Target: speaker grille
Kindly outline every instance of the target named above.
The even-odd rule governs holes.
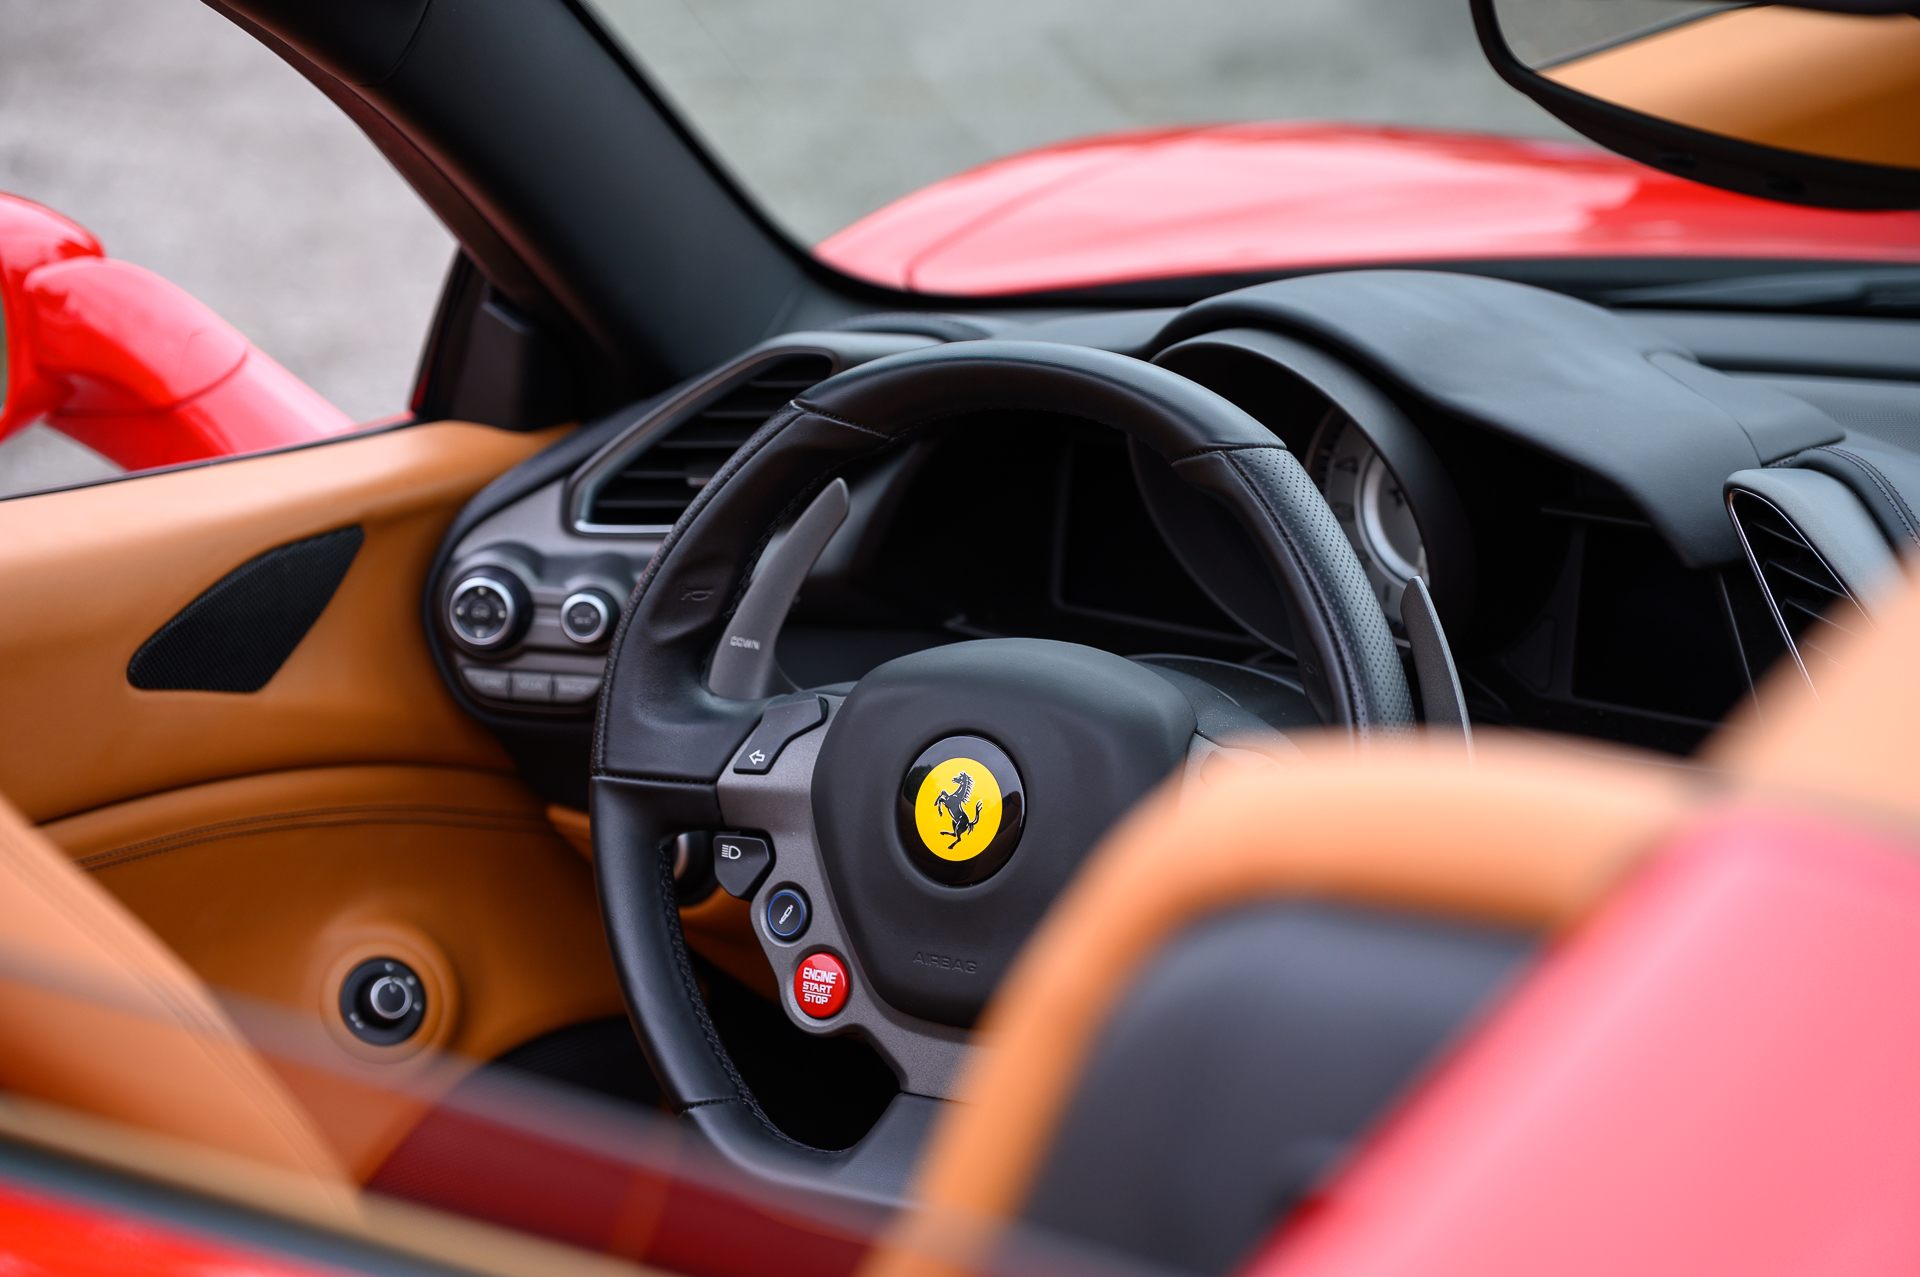
[[[239,566],[201,594],[153,634],[134,655],[127,668],[128,682],[141,690],[252,693],[262,689],[285,662],[330,602],[363,542],[363,530],[357,525],[276,547]]]

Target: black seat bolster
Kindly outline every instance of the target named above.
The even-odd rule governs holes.
[[[1208,917],[1153,956],[1104,1029],[1023,1212],[1024,1222],[1188,1273],[1225,1273],[1274,1227],[1517,970],[1533,944],[1530,935],[1400,913],[1320,903],[1266,903]]]

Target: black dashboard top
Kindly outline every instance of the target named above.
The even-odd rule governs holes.
[[[586,588],[618,604],[660,544],[660,527],[608,528],[588,521],[581,475],[637,475],[697,490],[703,472],[686,449],[730,447],[805,386],[906,345],[995,337],[1093,347],[1148,360],[1194,336],[1250,328],[1279,340],[1177,363],[1177,370],[1248,409],[1298,454],[1353,540],[1397,626],[1397,590],[1409,576],[1479,582],[1475,591],[1438,586],[1471,711],[1478,720],[1602,737],[1685,754],[1743,698],[1785,647],[1722,492],[1730,476],[1786,464],[1858,431],[1901,446],[1920,438],[1920,321],[1658,310],[1615,311],[1525,285],[1442,271],[1354,271],[1305,276],[1239,290],[1188,307],[1057,314],[1032,323],[996,316],[867,316],[839,331],[784,334],[664,393],[584,428],[481,492],[446,538],[423,609],[454,693],[505,741],[539,789],[560,801],[581,802],[591,701],[556,694],[599,674],[605,646],[571,644],[559,609]],[[849,681],[893,656],[962,638],[1007,635],[1063,638],[1126,654],[1183,653],[1289,677],[1294,654],[1245,600],[1228,597],[1165,518],[1137,458],[1077,423],[1071,403],[1013,418],[981,404],[971,438],[995,457],[998,496],[949,515],[933,475],[947,441],[906,442],[853,476],[853,513],[808,580],[778,652],[796,685]],[[449,633],[449,590],[484,571],[519,573],[531,622],[511,650],[480,651]],[[989,596],[950,597],[917,564],[958,537],[1025,559]],[[1326,393],[1338,381],[1366,394]]]

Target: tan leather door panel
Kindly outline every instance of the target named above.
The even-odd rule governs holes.
[[[556,432],[526,435],[455,422],[380,432],[319,446],[0,503],[0,789],[36,823],[129,797],[201,782],[286,768],[375,761],[512,769],[498,743],[458,709],[438,676],[420,623],[419,596],[439,539],[465,500],[492,478],[552,440]],[[126,679],[127,661],[151,634],[230,570],[274,546],[358,523],[366,541],[324,613],[271,681],[252,694],[136,690]]]
[[[554,438],[445,422],[379,433],[314,447],[0,503],[0,763],[0,789],[224,997],[353,1176],[368,1176],[432,1098],[468,1067],[551,1030],[621,1011],[589,869],[558,835],[493,738],[458,708],[439,677],[421,621],[420,597],[434,552],[456,512],[480,487]],[[128,659],[161,626],[232,569],[274,547],[350,525],[365,539],[322,615],[263,689],[251,694],[138,690],[127,681]],[[410,1040],[376,1048],[355,1038],[339,1013],[339,988],[347,971],[371,957],[403,960],[422,976],[428,1016]],[[307,1054],[292,1062],[259,1036],[299,1023]]]
[[[311,1042],[296,1067],[264,1041],[271,1061],[357,1179],[370,1175],[437,1092],[452,1084],[470,1062],[485,1060],[559,1027],[622,1013],[622,1003],[600,924],[590,867],[550,826],[541,804],[516,778],[461,768],[358,765],[285,771],[175,790],[54,822],[43,831],[135,913],[218,992],[270,1003],[325,1027],[317,1056]],[[353,1040],[338,1010],[339,983],[354,965],[373,957],[398,958],[418,971],[426,990],[427,1016],[415,1038],[397,1047],[373,1047]],[[363,1063],[406,1082],[397,1089],[353,1085]],[[430,1061],[426,1046],[454,1053]]]

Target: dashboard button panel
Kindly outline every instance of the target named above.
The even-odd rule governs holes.
[[[634,538],[604,545],[567,533],[559,523],[562,481],[554,481],[475,527],[456,545],[449,566],[439,575],[436,634],[461,689],[496,714],[583,719],[592,712],[604,679],[607,651],[626,600],[657,543]]]

